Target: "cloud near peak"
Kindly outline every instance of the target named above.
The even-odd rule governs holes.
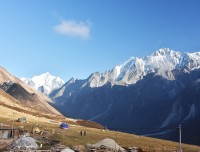
[[[90,36],[90,28],[91,28],[89,24],[89,22],[76,22],[72,20],[61,20],[60,24],[56,25],[54,28],[55,32],[59,34],[66,35],[66,36],[79,37],[84,39],[88,39]]]

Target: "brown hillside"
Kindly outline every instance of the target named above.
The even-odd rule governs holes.
[[[17,117],[14,119],[17,119],[19,117],[25,116],[32,120],[43,121],[44,119],[44,122],[50,122],[58,124],[60,122],[66,122],[73,125],[76,124],[74,125],[86,126],[92,128],[104,128],[101,125],[91,121],[83,120],[78,120],[67,118],[61,115],[49,114],[46,113],[46,112],[39,110],[35,107],[31,108],[23,105],[25,104],[17,100],[7,93],[0,89],[0,120],[2,116],[3,118],[12,117],[12,113],[14,112]]]
[[[20,84],[14,83],[7,91],[7,93],[11,95],[13,97],[19,101],[23,104],[29,107],[37,109],[39,111],[48,113],[52,113],[52,107],[48,106],[44,106],[44,104],[40,102],[41,101],[37,99],[39,98],[37,94],[33,93],[31,94],[24,89]]]
[[[65,118],[61,115],[58,115],[52,114],[42,111],[39,109],[35,107],[31,108],[31,106],[25,106],[25,104],[17,100],[2,90],[0,88],[0,106],[4,107],[5,108],[10,108],[8,109],[12,110],[25,114],[29,114],[33,116],[42,117],[49,119],[56,119],[58,120],[63,119]],[[4,115],[6,114],[1,111],[0,112]]]
[[[43,95],[40,93],[36,91],[28,86],[23,82],[19,79],[12,75],[6,70],[2,67],[0,67],[0,81],[2,82],[6,82],[10,80],[14,82],[14,84],[11,88],[8,93],[9,93],[16,99],[21,102],[22,102],[22,104],[26,103],[25,106],[27,106],[31,108],[35,107],[39,110],[41,110],[44,112],[58,115],[62,115],[61,113],[57,111],[57,110],[47,103],[47,102],[51,102],[51,101],[47,96]]]

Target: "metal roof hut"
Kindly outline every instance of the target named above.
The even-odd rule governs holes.
[[[22,118],[18,118],[17,122],[25,123],[26,121],[26,117],[20,117]]]
[[[13,148],[13,150],[22,149],[24,150],[25,148],[25,150],[38,149],[39,146],[37,144],[35,139],[31,137],[22,137],[20,138],[14,142],[9,145],[8,148],[8,149],[12,150]]]
[[[62,122],[60,125],[60,128],[64,129],[68,129],[69,127],[70,126],[66,123]]]
[[[12,138],[16,136],[18,136],[19,132],[19,130],[15,128],[0,128],[0,139],[7,139]]]
[[[0,138],[7,139],[12,137],[12,129],[0,129]]]

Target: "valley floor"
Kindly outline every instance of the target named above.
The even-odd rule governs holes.
[[[101,140],[106,138],[110,138],[114,140],[121,146],[126,148],[129,147],[138,147],[145,151],[167,151],[165,152],[176,151],[180,145],[177,143],[153,138],[138,136],[136,135],[123,133],[114,131],[91,128],[90,128],[73,124],[73,121],[68,121],[68,119],[62,119],[70,124],[69,129],[60,129],[58,124],[54,123],[50,123],[50,120],[44,117],[38,117],[16,111],[15,110],[0,106],[0,123],[12,126],[13,119],[16,120],[20,117],[27,117],[27,123],[14,122],[14,127],[23,126],[27,132],[31,132],[33,125],[37,124],[41,126],[44,132],[44,133],[40,135],[36,134],[31,134],[32,137],[40,140],[45,139],[52,141],[61,141],[61,143],[70,147],[78,146],[82,145],[84,146],[88,144],[93,144]],[[191,145],[183,144],[183,152],[195,152],[200,151],[200,147]],[[81,136],[79,131],[86,131],[86,136]],[[46,144],[44,148],[48,149],[52,146]],[[5,145],[5,142],[1,140],[1,144]],[[9,140],[5,140],[8,142],[10,142]],[[1,148],[5,147],[2,146]]]

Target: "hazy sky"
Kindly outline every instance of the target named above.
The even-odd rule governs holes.
[[[200,0],[0,0],[0,64],[10,72],[18,77],[31,77],[48,71],[55,76],[59,76],[66,81],[71,77],[80,78],[80,79],[88,77],[92,73],[98,71],[102,72],[112,68],[128,59],[132,56],[141,57],[152,54],[156,50],[165,47],[182,52],[191,52],[200,51]]]

